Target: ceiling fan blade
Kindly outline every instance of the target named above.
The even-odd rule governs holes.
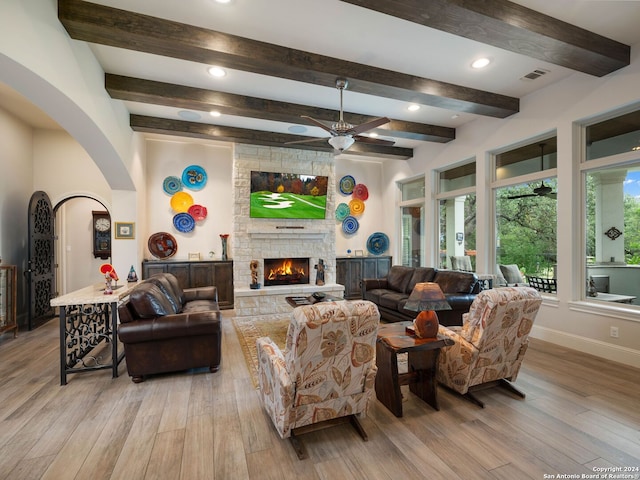
[[[326,140],[331,137],[323,137],[319,138],[315,137],[314,138],[310,138],[302,140],[291,141],[283,143],[286,145],[295,144],[297,144],[310,143],[318,141],[326,141]]]
[[[390,122],[390,119],[386,117],[380,117],[360,125],[355,126],[351,129],[349,133],[355,135],[362,133],[380,126]]]
[[[365,143],[380,145],[393,146],[395,143],[395,141],[388,140],[384,139],[371,137],[367,136],[358,135],[354,137],[358,142]]]
[[[533,194],[526,194],[511,196],[505,198],[510,199],[516,199],[530,197],[536,197],[540,195],[535,194],[531,193]]]
[[[321,122],[311,117],[303,115],[302,118],[304,118],[315,125],[336,136],[336,132],[330,127],[329,127]]]

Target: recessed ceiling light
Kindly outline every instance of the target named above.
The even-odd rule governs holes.
[[[480,58],[472,62],[471,66],[475,69],[479,69],[484,68],[490,64],[490,59],[486,58]]]
[[[182,110],[178,112],[178,116],[185,120],[194,121],[198,120],[202,117],[196,112],[186,110]]]
[[[378,137],[378,133],[372,132],[370,132],[369,135],[369,137],[375,138]]]
[[[209,74],[214,77],[221,78],[219,77],[223,77],[226,75],[226,71],[222,68],[217,66],[213,66],[208,69]]]
[[[231,2],[231,0],[215,0],[216,3],[225,4],[227,4]]]
[[[420,109],[420,105],[414,104],[412,104],[407,107],[407,109],[410,111],[416,111]]]
[[[218,111],[214,111],[216,110],[209,112],[212,117],[220,117],[221,115],[222,114]]]
[[[299,134],[307,132],[307,127],[300,125],[293,125],[287,128],[289,132]]]

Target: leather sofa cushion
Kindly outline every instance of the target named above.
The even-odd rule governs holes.
[[[376,289],[370,290],[366,290],[364,293],[364,299],[367,300],[371,301],[379,305],[381,296],[389,292],[389,290],[382,288],[378,288]]]
[[[129,302],[130,306],[137,315],[138,318],[153,318],[159,316],[172,315],[178,313],[175,308],[174,304],[169,300],[160,287],[150,282],[143,282],[135,287],[129,294]]]
[[[388,291],[380,296],[379,304],[384,307],[392,309],[397,309],[400,301],[408,299],[408,295],[406,293],[396,292],[392,292]]]
[[[199,300],[195,300],[187,302],[184,307],[183,312],[187,313],[204,312],[215,311],[217,312],[219,308],[217,302],[210,300],[203,299]]]
[[[221,331],[221,325],[218,313],[209,311],[190,314],[181,314],[169,317],[160,317],[145,321],[137,321],[128,323],[120,327],[118,333],[119,337],[122,342],[127,344],[145,342],[151,342],[166,339],[174,339],[182,337],[209,335],[219,335]]]
[[[158,286],[162,292],[166,295],[167,299],[173,304],[174,310],[178,313],[182,311],[183,303],[178,295],[177,296],[174,290],[174,286],[170,283],[169,275],[161,273],[152,276],[147,279],[146,282],[152,283]]]
[[[468,272],[463,272],[447,270],[437,271],[434,280],[438,284],[443,292],[444,293],[471,293],[477,283],[477,277],[475,274]]]
[[[416,267],[412,276],[407,286],[406,293],[411,294],[414,288],[417,283],[431,282],[435,276],[436,272],[436,269],[431,267]]]
[[[408,285],[414,272],[415,268],[411,267],[403,266],[399,265],[395,265],[390,268],[387,278],[388,288],[397,292],[405,293],[407,289]]]

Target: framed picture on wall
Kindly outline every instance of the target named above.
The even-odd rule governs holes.
[[[115,239],[135,239],[135,222],[115,222]]]

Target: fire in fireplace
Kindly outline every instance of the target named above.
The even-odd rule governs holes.
[[[277,258],[275,259],[264,259],[264,286],[294,285],[301,284],[309,284],[309,258]]]

